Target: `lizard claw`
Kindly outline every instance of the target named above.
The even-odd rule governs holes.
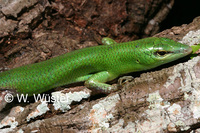
[[[123,85],[127,83],[128,82],[132,81],[134,78],[131,76],[122,76],[124,77],[120,77],[118,80],[118,84],[121,85]]]

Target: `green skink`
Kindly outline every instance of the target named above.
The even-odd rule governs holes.
[[[102,41],[104,45],[86,48],[70,52],[60,56],[53,58],[49,60],[16,68],[11,70],[0,73],[0,89],[15,89],[18,93],[29,94],[31,95],[41,93],[56,87],[65,85],[76,82],[80,82],[85,81],[85,86],[89,88],[96,89],[103,92],[108,93],[117,90],[116,86],[107,84],[105,82],[112,80],[125,73],[133,72],[150,69],[172,61],[176,60],[189,54],[192,52],[192,48],[187,45],[182,44],[166,38],[160,38],[152,37],[134,41],[121,43],[117,43],[113,40],[109,38],[104,38]]]

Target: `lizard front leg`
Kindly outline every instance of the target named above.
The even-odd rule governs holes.
[[[98,92],[106,93],[110,93],[114,91],[118,90],[118,89],[117,85],[111,85],[104,83],[106,82],[114,79],[119,76],[114,74],[113,74],[107,71],[104,71],[97,73],[93,75],[87,80],[85,82],[85,86]]]

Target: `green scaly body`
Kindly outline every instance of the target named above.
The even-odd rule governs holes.
[[[85,81],[85,85],[89,88],[94,88],[108,93],[117,89],[112,86],[104,83],[114,79],[121,75],[126,73],[150,69],[177,59],[185,56],[191,53],[192,51],[191,47],[174,41],[166,38],[157,38],[153,37],[129,42],[121,43],[117,43],[109,38],[104,38],[102,41],[105,45],[98,46],[86,48],[67,53],[63,55],[53,58],[49,60],[16,68],[11,70],[0,73],[0,89],[16,89],[20,93],[34,94],[41,93],[56,87],[76,82]]]

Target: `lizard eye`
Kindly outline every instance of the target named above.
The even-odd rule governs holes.
[[[169,51],[159,50],[154,53],[154,54],[160,56],[165,56],[166,54],[173,53]]]

